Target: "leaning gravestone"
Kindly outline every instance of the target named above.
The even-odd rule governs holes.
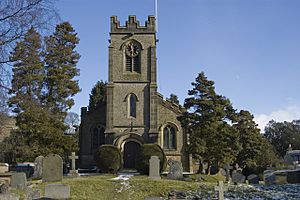
[[[247,177],[249,185],[250,184],[258,184],[259,183],[259,179],[258,175],[254,174],[252,174]]]
[[[263,177],[265,184],[275,184],[276,179],[276,175],[275,175],[273,170],[265,170],[263,173]]]
[[[232,182],[235,183],[245,183],[245,176],[239,172],[235,171],[232,173]]]
[[[168,179],[179,180],[181,180],[183,177],[183,170],[182,163],[178,161],[169,160],[168,162],[169,166],[169,172],[167,176]]]
[[[50,154],[44,158],[42,168],[42,181],[45,182],[49,182],[62,181],[63,173],[63,161],[61,157],[59,155],[55,154]]]
[[[23,172],[14,172],[13,174],[12,172],[11,181],[11,187],[14,188],[19,188],[23,189],[25,188],[27,184],[26,179],[26,174]]]
[[[69,199],[70,197],[70,187],[69,185],[57,184],[50,184],[45,186],[45,196],[46,198],[55,199]]]
[[[161,179],[160,174],[160,161],[158,157],[159,156],[151,156],[150,160],[149,161],[149,178],[152,179],[158,180]]]
[[[43,156],[40,156],[36,157],[36,158],[34,162],[34,171],[33,178],[36,179],[41,179],[42,177],[42,171],[43,161],[44,157]]]

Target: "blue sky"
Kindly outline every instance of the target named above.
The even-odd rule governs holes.
[[[300,119],[300,21],[300,0],[158,0],[158,36],[159,42],[157,47],[158,69],[158,91],[167,97],[171,93],[175,93],[183,104],[192,82],[200,71],[204,71],[209,80],[214,80],[217,92],[229,98],[236,109],[245,109],[254,114],[256,122],[262,127],[272,118],[278,121]],[[109,25],[110,16],[116,15],[121,23],[124,24],[129,15],[136,15],[142,25],[149,15],[154,15],[154,0],[111,0],[107,1],[91,0],[59,0],[57,4],[62,20],[71,22],[77,32],[80,42],[77,49],[81,56],[78,66],[81,71],[79,81],[82,92],[75,96],[75,105],[71,110],[80,114],[80,107],[88,105],[89,94],[94,84],[99,80],[107,80]]]

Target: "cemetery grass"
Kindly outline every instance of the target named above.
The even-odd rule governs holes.
[[[117,200],[122,199],[126,200],[127,199],[142,200],[146,197],[155,197],[153,196],[167,197],[168,193],[173,190],[189,190],[193,191],[201,188],[201,191],[205,193],[212,189],[216,184],[219,178],[216,176],[200,175],[207,180],[202,182],[188,181],[183,181],[169,180],[164,177],[160,180],[151,180],[146,176],[137,176],[131,177],[128,181],[120,180],[110,180],[116,176],[108,174],[101,174],[96,176],[83,177],[71,178],[63,178],[62,184],[66,184],[70,185],[71,189],[71,200],[80,200],[84,199],[91,200],[102,200],[100,199],[111,200],[115,199]],[[44,193],[43,189],[46,184],[34,181],[30,183],[35,183],[37,187],[41,188],[42,194]],[[20,195],[23,200],[25,194],[20,191],[16,190],[14,191]],[[61,184],[61,181],[55,183]]]

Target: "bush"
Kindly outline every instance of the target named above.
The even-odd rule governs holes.
[[[138,171],[142,174],[149,174],[149,160],[151,157],[152,156],[158,156],[158,157],[160,160],[160,170],[161,172],[166,169],[167,165],[167,160],[165,155],[163,151],[159,145],[155,144],[145,144],[141,146],[141,149],[137,157],[137,163],[136,167]]]
[[[115,173],[121,168],[122,164],[122,158],[120,150],[115,146],[113,145],[101,145],[97,150],[94,156],[94,159],[101,172],[106,173]]]

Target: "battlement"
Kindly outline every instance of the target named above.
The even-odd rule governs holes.
[[[125,26],[121,26],[119,20],[118,22],[117,16],[112,16],[111,19],[111,29],[110,33],[144,33],[142,34],[148,33],[152,33],[154,34],[156,32],[155,27],[155,17],[153,16],[148,16],[148,20],[146,21],[144,26],[140,26],[140,24],[138,20],[136,20],[136,16],[132,15],[131,14],[128,18],[128,22],[127,20]]]

